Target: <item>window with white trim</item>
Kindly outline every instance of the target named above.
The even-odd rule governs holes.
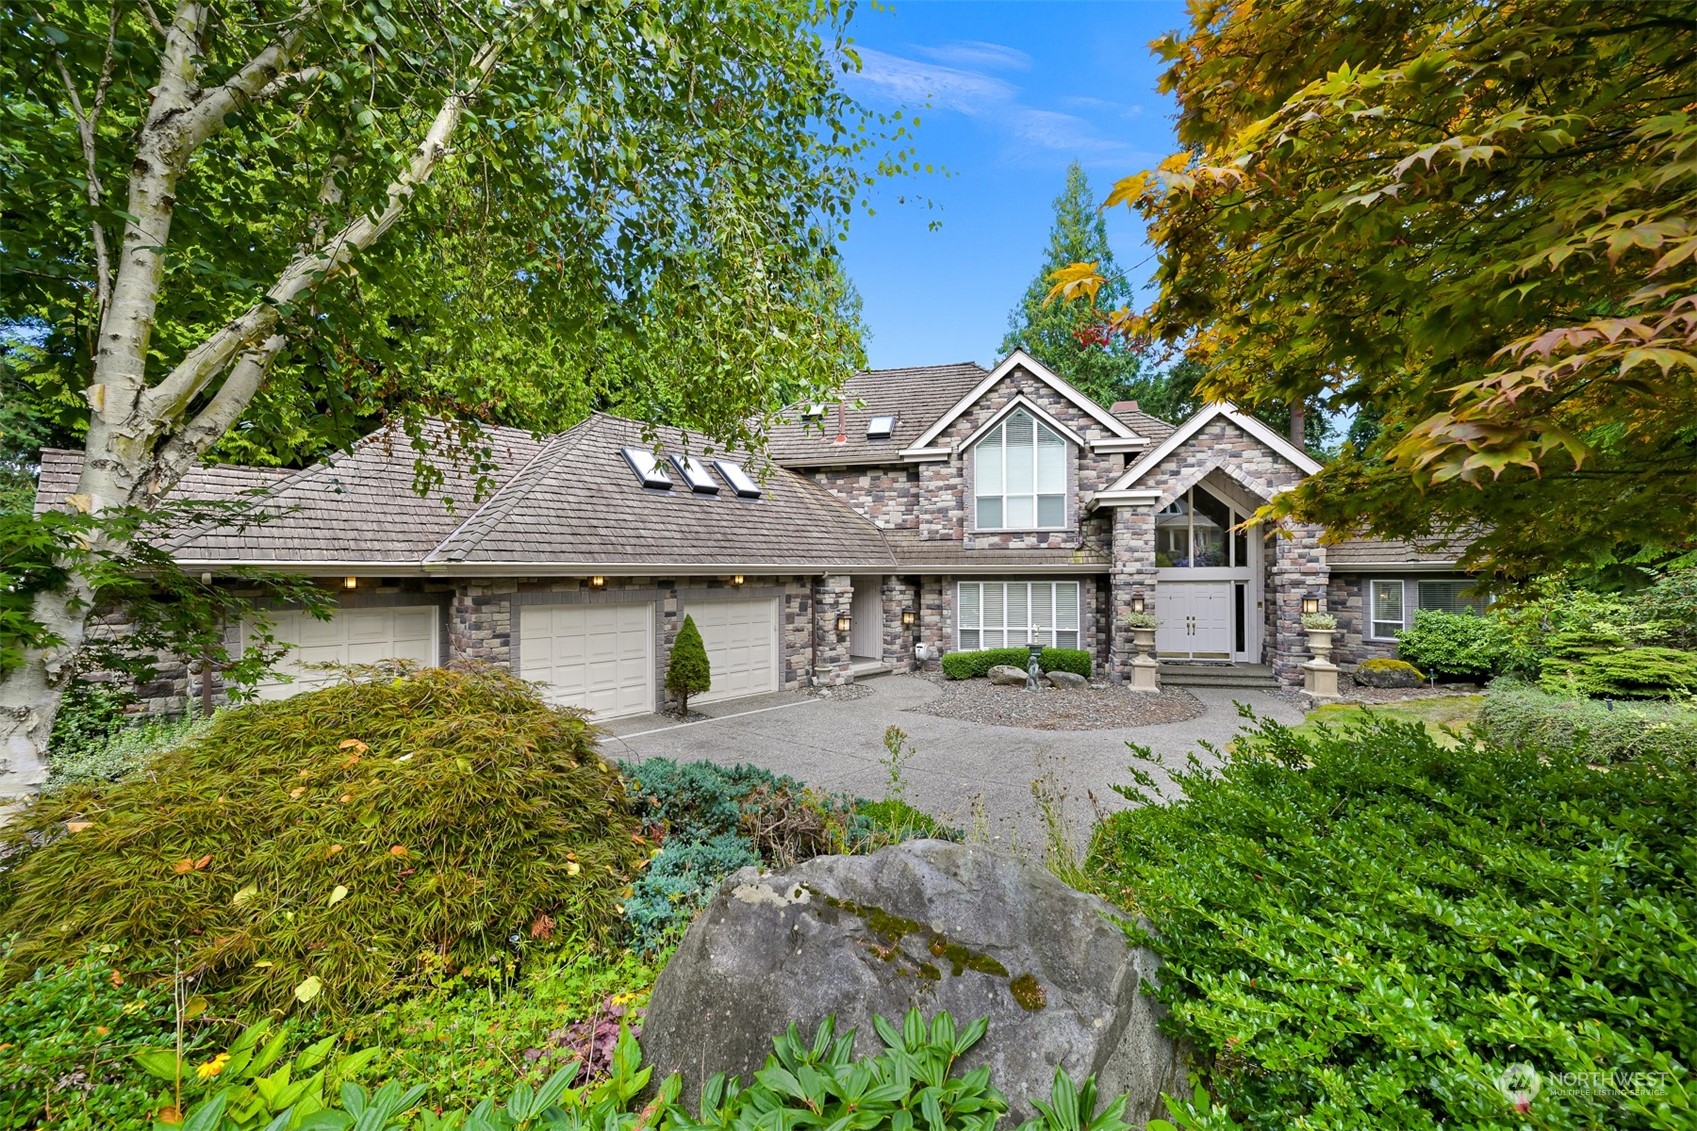
[[[957,644],[961,650],[1018,646],[1033,642],[1056,647],[1079,648],[1079,582],[1070,581],[959,581],[957,593]]]
[[[1374,580],[1369,583],[1369,639],[1392,640],[1405,628],[1405,604],[1404,583],[1400,580]]]
[[[1467,579],[1435,579],[1417,581],[1417,609],[1434,609],[1452,613],[1484,613],[1487,605],[1485,598],[1468,593],[1475,582]]]
[[[1004,418],[974,446],[975,527],[984,530],[1062,529],[1066,523],[1066,440],[1022,408]]]

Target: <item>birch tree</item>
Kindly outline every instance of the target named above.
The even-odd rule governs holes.
[[[424,295],[436,283],[405,250],[428,247],[442,216],[444,176],[481,201],[483,223],[522,250],[506,277],[535,300],[529,316],[550,333],[598,332],[660,291],[735,307],[735,335],[719,320],[721,355],[758,357],[729,388],[674,373],[673,399],[733,435],[777,378],[830,383],[853,363],[853,346],[818,323],[824,347],[796,331],[796,294],[822,270],[865,183],[867,147],[890,139],[836,88],[837,71],[855,63],[844,36],[851,9],[835,0],[471,0],[182,0],[163,8],[153,0],[9,5],[0,16],[7,98],[0,138],[0,270],[5,328],[39,327],[63,380],[83,390],[88,408],[85,459],[72,506],[93,518],[82,553],[136,526],[99,519],[151,508],[225,437],[282,372],[334,384],[337,374],[298,367],[313,349],[359,362],[373,293]],[[87,577],[67,567],[61,582],[33,592],[34,633],[0,687],[0,795],[28,789],[43,780],[45,744],[95,597]],[[436,288],[434,310],[450,318],[471,307]],[[401,400],[418,374],[401,366],[385,376]]]

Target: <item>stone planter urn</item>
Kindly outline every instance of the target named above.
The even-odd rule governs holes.
[[[1156,627],[1133,627],[1132,631],[1134,646],[1139,653],[1147,653],[1152,652],[1155,646],[1156,634]]]
[[[1332,650],[1335,630],[1319,629],[1305,629],[1309,651],[1317,659],[1328,659]]]

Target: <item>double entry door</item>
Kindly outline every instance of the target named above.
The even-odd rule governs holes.
[[[1236,582],[1228,580],[1192,581],[1170,581],[1163,579],[1156,585],[1156,616],[1160,622],[1156,638],[1157,654],[1163,659],[1185,659],[1232,660],[1236,645],[1234,603]]]

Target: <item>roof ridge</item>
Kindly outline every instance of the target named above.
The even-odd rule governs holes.
[[[573,426],[548,438],[533,456],[514,472],[510,479],[433,547],[421,560],[425,563],[451,560],[442,554],[466,532],[468,539],[460,548],[464,551],[472,550],[524,500],[534,491],[541,475],[531,476],[529,472],[546,462],[550,466],[587,435],[589,425],[603,414],[593,413]],[[469,536],[471,525],[486,516],[488,522],[474,538]],[[503,496],[509,496],[503,503]]]

